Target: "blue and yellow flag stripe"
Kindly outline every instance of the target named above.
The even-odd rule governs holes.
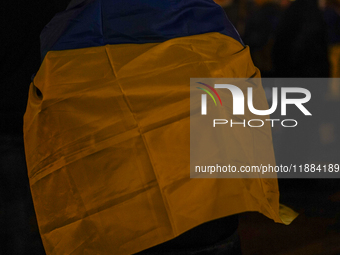
[[[211,0],[145,0],[141,1],[131,0],[89,0],[81,1],[73,0],[66,11],[59,14],[54,17],[43,30],[41,36],[41,46],[42,58],[49,50],[59,50],[74,49],[107,45],[108,44],[137,44],[163,42],[175,38],[201,34],[212,32],[217,32],[231,37],[240,42],[242,41],[238,33],[226,16],[222,8],[216,4]]]
[[[211,77],[261,77],[258,69],[253,65],[248,48],[242,44],[237,33],[225,16],[221,8],[209,0],[177,0],[151,1],[89,0],[85,1],[73,1],[65,12],[58,14],[46,27],[41,35],[43,62],[31,85],[24,121],[24,138],[28,175],[41,237],[47,254],[110,254],[125,255],[135,253],[171,239],[207,221],[247,211],[257,211],[278,222],[282,222],[279,212],[279,193],[276,179],[190,179],[190,77]],[[275,165],[270,131],[262,135],[261,155]],[[246,139],[251,145],[259,138],[245,129],[246,134],[238,134],[226,142],[233,148],[242,144],[239,139]],[[244,149],[244,157],[254,155],[252,146]],[[266,103],[263,91],[256,97]]]

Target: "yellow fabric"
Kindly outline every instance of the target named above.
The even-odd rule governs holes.
[[[329,57],[331,65],[331,77],[334,78],[340,78],[340,44],[336,44],[329,47]]]
[[[329,47],[329,51],[330,71],[330,77],[333,78],[340,78],[340,44],[334,44],[336,45],[332,45]],[[339,79],[331,79],[331,81],[329,85],[329,98],[339,100],[340,98],[340,88]]]
[[[131,254],[166,241],[204,222],[245,211],[257,211],[278,222],[282,222],[279,215],[279,193],[276,179],[190,179],[189,166],[189,109],[189,91],[190,77],[259,77],[259,73],[252,63],[248,49],[232,38],[216,33],[171,39],[163,43],[111,45],[82,49],[48,52],[30,88],[27,110],[24,117],[24,138],[29,180],[41,236],[47,255],[54,254]],[[264,152],[273,148],[261,148]]]
[[[294,220],[298,215],[299,214],[290,208],[282,204],[280,204],[279,211],[280,217],[283,223],[287,225],[288,225]]]

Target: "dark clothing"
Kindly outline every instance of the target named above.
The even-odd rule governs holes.
[[[282,11],[279,5],[275,3],[266,3],[259,8],[249,19],[246,24],[244,36],[244,43],[250,47],[250,50],[254,64],[259,68],[263,77],[269,76],[272,70],[272,66],[271,53],[273,45],[275,34],[276,29],[280,19]]]
[[[273,61],[276,77],[329,77],[329,72],[328,53],[327,28],[321,11],[318,7],[317,0],[296,0],[285,12],[278,26],[275,41],[273,48]]]
[[[336,44],[340,43],[340,16],[334,9],[330,8],[326,8],[324,12],[324,17],[327,24],[328,30],[328,39],[330,44]]]
[[[168,254],[185,255],[216,254],[237,255],[241,254],[239,237],[236,231],[238,226],[238,216],[236,215],[211,221],[198,226],[173,239],[138,253],[136,255]]]

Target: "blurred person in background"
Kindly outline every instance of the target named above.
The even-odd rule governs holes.
[[[340,78],[340,0],[327,0],[326,5],[324,11],[324,17],[327,24],[328,35],[329,49],[330,73],[331,78]],[[333,99],[340,100],[340,84],[336,80],[332,80],[328,93],[328,98]]]
[[[223,8],[228,18],[237,29],[246,45],[250,46],[251,55],[255,65],[259,68],[263,77],[272,76],[272,66],[271,53],[274,42],[275,32],[283,10],[288,7],[291,2],[288,0],[213,0]]]
[[[272,54],[275,76],[276,77],[329,77],[328,47],[327,26],[321,10],[322,1],[314,0],[295,0],[290,6],[283,15],[281,20],[278,25]]]
[[[274,43],[275,33],[277,27],[283,11],[281,5],[277,1],[269,0],[256,0],[256,11],[252,15],[248,17],[246,24],[245,31],[243,38],[246,45],[249,45],[253,61],[256,66],[260,69],[262,77],[268,77],[272,76],[272,65],[271,54],[272,48]]]
[[[327,26],[322,13],[324,5],[324,1],[316,0],[296,0],[289,6],[283,14],[277,28],[272,54],[274,73],[274,77],[285,78],[325,78],[329,77],[328,46]],[[305,118],[297,108],[288,109],[287,113],[289,117],[298,121],[298,125],[293,129],[283,129],[281,134],[276,137],[277,141],[275,144],[276,158],[278,164],[295,164],[299,165],[314,162],[320,159],[320,133],[319,128],[322,123],[323,115],[322,103],[327,89],[327,83],[319,81],[318,86],[310,87],[306,84],[301,85],[309,89],[312,95],[312,99],[308,104],[308,108],[313,115],[309,118]],[[315,189],[318,179],[293,179],[291,180],[281,180],[280,184],[306,189]],[[290,86],[289,82],[281,86]],[[277,116],[272,115],[273,119]]]

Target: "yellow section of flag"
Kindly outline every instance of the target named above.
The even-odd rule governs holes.
[[[260,75],[250,59],[249,49],[230,37],[217,33],[198,35],[172,39],[162,43],[109,45],[90,48],[48,52],[30,88],[27,110],[24,117],[24,138],[29,180],[41,236],[47,254],[131,254],[169,240],[202,223],[222,217],[247,211],[257,211],[278,222],[282,222],[279,215],[279,193],[276,179],[190,179],[189,163],[190,155],[190,77],[227,77],[240,78]],[[271,144],[267,149],[272,152]],[[261,148],[264,154],[267,148]]]

